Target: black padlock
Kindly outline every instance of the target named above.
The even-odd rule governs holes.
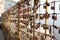
[[[50,5],[47,1],[46,6],[50,6]]]
[[[44,29],[48,29],[47,25],[45,23],[43,26]]]
[[[24,20],[26,17],[26,15],[23,15]]]
[[[56,16],[52,16],[52,18],[53,20],[57,20]]]
[[[46,6],[44,4],[43,8],[46,9]]]
[[[53,20],[57,20],[57,14],[55,13],[53,13],[52,18]]]
[[[38,14],[36,14],[36,20],[38,18]]]
[[[59,30],[59,35],[60,33],[60,28]]]
[[[51,27],[50,25],[49,33],[51,34]]]
[[[51,7],[52,10],[55,10],[55,7]]]
[[[12,15],[15,15],[17,13],[12,13]]]
[[[46,6],[50,6],[50,5],[47,1],[43,7],[45,10],[46,8]]]
[[[47,20],[50,16],[50,14],[46,13],[45,15],[44,13],[44,16]]]
[[[39,1],[40,0],[34,0],[34,5],[37,5]]]
[[[38,3],[34,3],[34,6],[38,5]]]
[[[32,29],[34,26],[34,24],[31,22],[30,24]]]

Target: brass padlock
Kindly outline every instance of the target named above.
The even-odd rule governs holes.
[[[55,10],[55,7],[51,7],[52,10]]]
[[[42,14],[40,14],[40,19],[44,19],[44,15]]]
[[[46,13],[45,15],[44,13],[44,16],[47,20],[50,16],[50,14]]]
[[[44,29],[48,29],[47,25],[45,23],[43,26]]]
[[[44,27],[42,28],[47,29],[49,28],[44,26]]]

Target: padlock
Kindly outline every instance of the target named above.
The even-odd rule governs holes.
[[[51,7],[52,10],[55,10],[55,7]]]
[[[34,5],[37,5],[39,1],[40,0],[34,0]]]
[[[47,2],[46,1],[46,6],[50,6],[51,5]]]
[[[36,14],[36,20],[38,18],[38,14]]]
[[[12,13],[12,15],[15,15],[17,13]]]
[[[46,9],[46,5],[44,5],[43,8]]]
[[[32,31],[34,30],[30,29],[30,33],[34,32]]]
[[[29,19],[30,21],[34,20],[34,17],[32,16],[31,15]]]
[[[55,13],[53,13],[52,18],[53,20],[57,20],[57,14]]]
[[[24,20],[26,17],[26,15],[23,15]]]
[[[36,36],[32,39],[34,40],[38,40],[38,37]]]
[[[59,35],[60,33],[60,28],[59,30]]]
[[[37,25],[35,25],[35,29],[38,29],[40,27],[40,23],[37,23]]]
[[[43,7],[45,10],[46,8],[46,6],[50,6],[50,4],[46,2],[44,6]]]
[[[44,13],[44,16],[47,20],[50,16],[50,14],[46,13],[45,15]]]
[[[44,29],[48,29],[47,25],[45,23],[43,26]]]
[[[41,20],[44,19],[44,15],[42,14],[40,14],[40,18]]]

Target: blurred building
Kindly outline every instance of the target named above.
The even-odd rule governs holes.
[[[5,0],[0,0],[0,18],[1,16],[1,15],[4,11],[5,4]]]

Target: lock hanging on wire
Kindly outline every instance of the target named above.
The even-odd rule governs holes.
[[[54,10],[55,10],[54,3],[51,3],[51,9]]]
[[[60,33],[60,28],[59,30],[59,35]]]
[[[34,0],[34,5],[37,5],[39,1],[40,0]]]
[[[45,15],[44,13],[44,16],[47,20],[50,16],[50,14],[46,13]]]
[[[53,13],[52,18],[53,20],[57,20],[57,13]]]
[[[45,10],[46,8],[46,6],[50,6],[50,5],[47,1],[43,7]]]
[[[39,15],[41,20],[44,19],[44,15],[42,14]]]

